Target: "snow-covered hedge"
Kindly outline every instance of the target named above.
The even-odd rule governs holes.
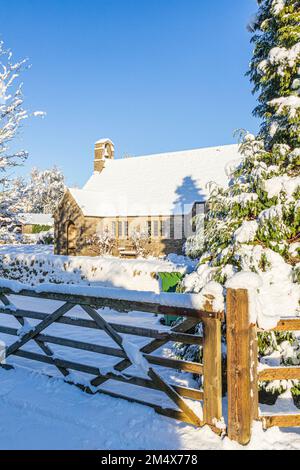
[[[0,277],[19,281],[32,286],[42,283],[99,285],[109,287],[119,287],[131,290],[139,290],[159,292],[160,286],[157,272],[179,272],[183,274],[190,272],[194,269],[195,263],[187,258],[171,254],[167,259],[146,259],[123,260],[109,256],[97,257],[78,257],[56,256],[51,253],[53,248],[39,245],[11,245],[9,246],[0,246]]]

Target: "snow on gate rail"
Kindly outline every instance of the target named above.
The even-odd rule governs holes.
[[[224,302],[222,296],[213,296],[208,290],[206,294],[175,294],[126,291],[119,289],[66,285],[42,285],[35,287],[29,287],[18,282],[0,279],[0,299],[3,305],[0,312],[17,320],[22,328],[18,329],[0,325],[0,333],[17,337],[17,340],[6,348],[6,358],[15,356],[51,365],[57,368],[66,381],[89,393],[104,393],[117,398],[122,398],[152,407],[158,413],[200,426],[207,424],[219,434],[225,430],[222,421],[221,356],[221,324],[224,317]],[[161,331],[138,326],[110,323],[98,311],[106,307],[121,312],[139,311],[161,315],[171,313],[181,316],[183,320],[169,331]],[[43,331],[55,323],[99,330],[105,332],[118,348],[47,334]],[[77,350],[83,350],[95,353],[119,358],[121,360],[109,369],[88,365],[56,356],[48,344],[56,344]],[[118,391],[110,391],[100,387],[110,380],[159,391],[166,395],[173,405],[169,408],[152,403],[143,399],[126,396]],[[151,354],[165,344],[174,341],[187,344],[194,344],[203,347],[203,364],[167,357],[162,357]],[[204,385],[202,390],[169,383],[154,366],[174,369],[204,376]],[[59,301],[64,303],[51,314],[19,309],[12,303],[11,295],[25,297]],[[121,334],[150,338],[150,342],[140,348]],[[83,382],[74,381],[70,371],[79,371],[93,378]],[[89,318],[78,318],[67,315],[76,306],[80,306]],[[204,338],[190,333],[200,321],[204,327]],[[31,340],[42,351],[38,353],[22,349]],[[137,375],[130,374],[127,369],[132,365],[139,370]],[[29,325],[26,318],[40,321],[36,326]],[[203,401],[203,411],[195,406],[199,401]],[[9,364],[1,366],[10,368],[15,365],[11,359]]]

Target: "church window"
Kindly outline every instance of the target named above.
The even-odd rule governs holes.
[[[123,224],[120,220],[118,223],[118,237],[121,238],[122,238],[123,234]]]
[[[128,221],[125,221],[124,224],[124,237],[126,237],[127,239],[128,235],[128,230],[129,232],[128,227]]]
[[[158,237],[159,235],[159,222],[155,220],[153,223],[153,233],[154,237]]]

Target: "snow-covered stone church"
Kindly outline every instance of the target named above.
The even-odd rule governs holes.
[[[226,167],[230,162],[240,157],[237,145],[230,145],[135,157],[115,158],[114,145],[110,139],[102,139],[95,144],[94,165],[94,172],[82,189],[68,188],[54,215],[55,225],[55,253],[65,255],[90,255],[95,254],[90,247],[90,240],[96,235],[100,237],[108,233],[114,240],[113,255],[128,257],[137,255],[137,241],[140,237],[147,246],[147,254],[158,256],[173,253],[181,254],[186,239],[192,234],[194,215],[205,212],[205,204],[208,194],[208,187],[210,182],[225,186],[227,182]]]

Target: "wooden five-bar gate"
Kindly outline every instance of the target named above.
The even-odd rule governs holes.
[[[55,366],[66,381],[91,394],[102,393],[152,407],[157,413],[198,426],[209,425],[217,434],[225,434],[226,430],[222,424],[222,368],[221,335],[224,312],[214,312],[212,299],[208,298],[205,307],[201,310],[192,308],[168,307],[160,303],[100,297],[94,297],[48,292],[37,292],[25,289],[17,292],[12,288],[0,288],[0,315],[14,317],[20,325],[21,330],[0,324],[0,334],[16,336],[16,340],[6,348],[6,359],[10,357],[9,364],[2,362],[1,366],[5,368],[15,367],[11,357],[15,356]],[[271,426],[300,426],[300,414],[284,415],[259,415],[258,400],[258,381],[268,381],[276,379],[300,379],[300,367],[276,367],[258,371],[257,326],[250,323],[248,294],[246,290],[236,290],[228,289],[226,304],[227,380],[228,413],[227,432],[230,438],[246,445],[251,438],[253,420],[261,420],[265,429]],[[104,308],[109,308],[118,312],[137,311],[161,315],[170,314],[179,315],[183,320],[167,331],[122,324],[109,323],[100,312]],[[48,334],[45,330],[55,323],[70,326],[104,331],[115,342],[116,348]],[[105,372],[99,367],[68,360],[67,358],[56,356],[50,346],[52,344],[118,358],[119,362],[113,366],[112,370]],[[174,405],[169,408],[116,391],[98,388],[111,380],[163,392]],[[203,363],[158,356],[153,353],[170,341],[202,347]],[[51,314],[16,308],[12,302],[10,295],[59,301],[63,304]],[[204,376],[202,389],[191,388],[172,383],[162,377],[157,368],[153,366],[178,370]],[[129,367],[136,364],[122,335],[132,335],[150,339],[148,343],[137,351],[144,376],[127,372]],[[274,330],[278,331],[300,330],[300,318],[282,320]],[[73,381],[70,377],[70,371],[79,371],[93,377],[88,384],[81,384]],[[78,304],[89,317],[83,318],[68,314]],[[198,401],[202,403],[203,415],[196,412],[190,401]],[[34,352],[27,350],[25,345],[33,340],[41,352]],[[26,327],[26,317],[40,322],[30,328]],[[203,337],[194,333],[196,327],[201,322],[203,326]]]

